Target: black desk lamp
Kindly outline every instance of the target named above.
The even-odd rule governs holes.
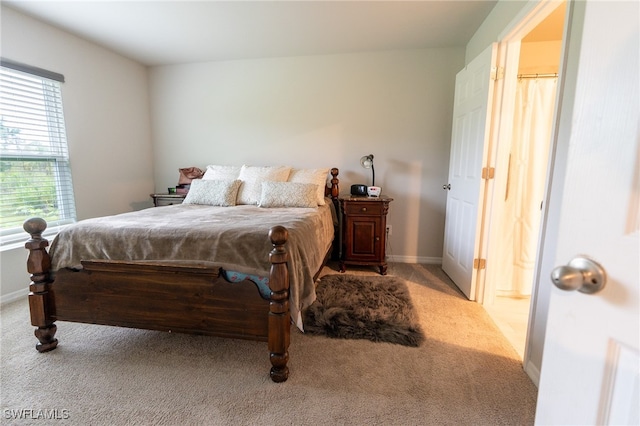
[[[362,157],[360,160],[362,167],[367,168],[371,168],[372,172],[372,185],[370,186],[375,186],[375,173],[373,161],[374,157],[373,154],[369,154]]]
[[[375,172],[373,160],[374,158],[373,154],[368,154],[370,155],[363,156],[360,161],[363,168],[371,168],[372,172],[372,185],[367,188],[367,194],[371,197],[376,197],[380,196],[381,191],[380,187],[375,186]]]

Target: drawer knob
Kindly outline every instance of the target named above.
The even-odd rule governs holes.
[[[362,207],[361,211],[364,212],[368,211],[367,210],[367,208],[366,207]]]
[[[375,237],[375,241],[380,241],[380,237]]]

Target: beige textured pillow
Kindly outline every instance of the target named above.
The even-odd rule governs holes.
[[[280,166],[266,166],[264,167],[243,165],[240,172],[238,179],[243,182],[239,191],[237,204],[251,204],[256,205],[260,201],[262,189],[262,183],[267,181],[280,182],[285,182],[288,178],[292,167]]]
[[[196,204],[216,206],[235,206],[238,192],[241,184],[241,180],[209,180],[197,179],[192,181],[189,191],[182,204]]]
[[[234,180],[238,179],[241,170],[241,166],[210,165],[208,165],[206,169],[205,173],[202,179],[207,180]]]
[[[261,207],[271,208],[280,207],[317,208],[317,185],[306,183],[282,182],[274,182],[268,181],[262,183],[262,189],[261,198],[258,205]]]
[[[309,183],[317,185],[317,205],[325,205],[325,188],[327,184],[327,178],[329,171],[328,167],[327,169],[292,169],[289,177],[288,182],[303,183]]]

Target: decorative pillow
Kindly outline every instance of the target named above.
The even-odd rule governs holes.
[[[327,184],[327,178],[329,171],[328,167],[327,169],[292,169],[289,177],[288,182],[303,183],[309,183],[317,185],[317,205],[325,205],[325,188]]]
[[[259,202],[259,207],[300,207],[313,208],[317,207],[317,184],[286,182],[275,182],[267,181],[262,183],[262,189],[261,198]]]
[[[234,166],[212,165],[208,165],[206,169],[205,173],[202,179],[209,180],[234,180],[238,179],[241,170],[241,166]]]
[[[237,204],[252,204],[256,205],[260,201],[262,189],[262,183],[266,181],[283,182],[287,181],[292,167],[280,166],[269,166],[263,167],[243,165],[238,178],[243,182],[239,191],[238,196]]]
[[[182,204],[198,204],[216,206],[235,206],[238,192],[241,185],[241,180],[210,180],[198,179],[192,181],[190,189]]]

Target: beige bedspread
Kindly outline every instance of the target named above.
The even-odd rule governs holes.
[[[63,268],[81,268],[81,260],[103,259],[132,261],[153,260],[184,262],[210,262],[227,270],[265,276],[269,275],[270,264],[268,255],[272,248],[268,233],[271,226],[282,225],[288,229],[289,237],[286,247],[289,257],[291,314],[298,327],[302,329],[300,310],[315,301],[315,286],[312,277],[320,268],[334,237],[334,213],[331,202],[317,208],[262,208],[255,206],[216,207],[197,205],[176,205],[151,208],[140,211],[79,221],[61,231],[53,241],[50,250],[53,271]]]

